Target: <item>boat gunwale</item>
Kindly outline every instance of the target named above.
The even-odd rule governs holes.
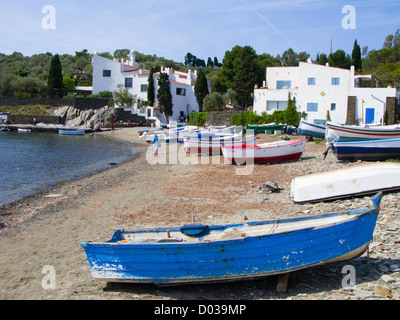
[[[364,215],[377,214],[379,213],[379,205],[382,196],[382,192],[378,192],[372,199],[374,206],[365,208],[348,211],[322,214],[313,216],[271,220],[263,221],[256,221],[245,223],[222,225],[215,225],[207,226],[210,228],[210,232],[219,229],[226,229],[245,226],[270,225],[285,223],[289,223],[301,221],[311,221],[335,216],[344,215],[349,216],[349,218],[336,223],[319,226],[304,226],[304,227],[292,230],[270,233],[233,238],[225,238],[208,240],[204,240],[199,237],[198,238],[192,237],[198,241],[182,242],[180,241],[162,242],[153,241],[155,242],[119,242],[120,234],[125,233],[143,233],[154,232],[181,231],[183,226],[171,228],[164,228],[142,229],[133,230],[117,229],[106,242],[99,242],[85,241],[81,243],[81,247],[94,246],[111,246],[137,247],[160,246],[187,246],[210,245],[211,243],[220,245],[226,243],[232,243],[236,241],[244,242],[244,240],[259,239],[308,230],[315,230],[327,228],[341,224],[352,222],[358,219]]]

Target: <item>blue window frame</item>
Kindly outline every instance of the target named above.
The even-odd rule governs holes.
[[[111,77],[111,70],[103,70],[103,77]]]
[[[316,85],[316,78],[314,77],[309,77],[308,80],[308,85]]]
[[[332,77],[331,80],[331,84],[334,85],[340,85],[340,78],[338,77]]]
[[[310,102],[308,103],[307,104],[307,111],[312,112],[317,112],[318,110],[318,103]]]
[[[331,109],[329,110],[334,111],[336,110],[336,103],[331,103]]]

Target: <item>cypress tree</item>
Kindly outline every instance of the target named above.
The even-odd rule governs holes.
[[[51,98],[55,96],[55,89],[59,89],[63,88],[63,83],[62,68],[59,56],[58,54],[57,54],[52,57],[50,64],[48,79],[47,86],[48,94]]]
[[[148,79],[147,96],[147,101],[149,106],[153,106],[154,104],[155,96],[154,85],[154,81],[153,76],[154,70],[155,69],[151,68],[150,73]]]
[[[170,90],[170,85],[169,78],[168,74],[164,73],[161,73],[158,82],[159,89],[158,90],[157,96],[159,108],[160,108],[160,112],[164,114],[167,118],[167,122],[169,116],[172,116],[173,112],[172,96]]]
[[[355,68],[355,70],[361,70],[362,68],[361,50],[360,46],[358,45],[357,40],[355,40],[352,53],[352,64]]]
[[[199,111],[201,112],[202,111],[203,101],[205,97],[205,96],[209,94],[207,80],[205,75],[202,69],[201,68],[198,72],[195,86],[194,87],[194,93],[196,97],[196,100],[199,106]]]

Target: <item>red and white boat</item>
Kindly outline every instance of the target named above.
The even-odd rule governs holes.
[[[398,125],[371,126],[371,125],[358,126],[348,125],[342,125],[330,122],[328,122],[326,126],[326,132],[325,136],[326,140],[347,141],[373,140],[386,139],[395,139],[400,138],[400,126]]]
[[[260,144],[261,145],[251,144],[244,144],[240,146],[222,146],[222,151],[225,158],[232,163],[241,164],[264,163],[275,163],[279,162],[299,159],[304,150],[305,144],[305,138],[300,139],[290,140],[282,140]]]
[[[256,136],[252,135],[243,137],[241,133],[231,135],[223,136],[206,136],[201,138],[193,137],[184,137],[184,148],[186,153],[195,154],[202,154],[217,155],[221,154],[221,146],[241,146],[246,144],[251,145],[256,143]]]

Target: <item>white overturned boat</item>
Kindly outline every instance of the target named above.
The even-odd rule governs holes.
[[[332,199],[357,195],[374,193],[377,191],[382,191],[400,188],[400,163],[384,162],[386,163],[378,163],[363,165],[358,165],[353,167],[314,174],[297,177],[292,180],[291,187],[291,197],[294,202],[309,202]]]

